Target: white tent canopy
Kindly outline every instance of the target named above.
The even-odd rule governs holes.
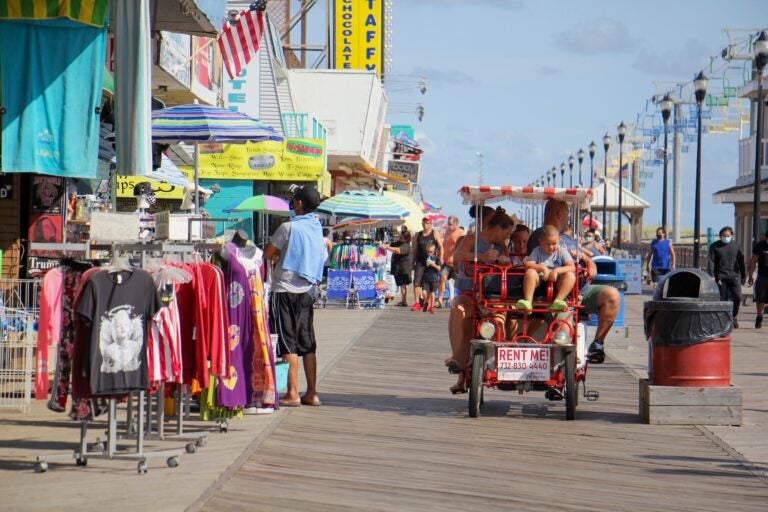
[[[651,205],[626,187],[622,187],[622,210],[632,211],[633,210],[642,210],[650,207]],[[618,194],[619,188],[618,183],[614,180],[607,180],[606,210],[611,211],[618,211]],[[593,189],[594,195],[594,199],[591,204],[593,212],[602,210],[603,198],[606,188],[606,183],[602,183]]]

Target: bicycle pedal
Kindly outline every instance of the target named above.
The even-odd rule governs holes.
[[[597,401],[599,398],[599,392],[597,391],[591,390],[593,391],[589,391],[585,392],[585,398],[589,401]]]

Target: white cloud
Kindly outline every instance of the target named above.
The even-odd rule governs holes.
[[[587,54],[618,53],[624,53],[633,51],[637,42],[631,37],[626,26],[620,22],[609,18],[601,18],[593,21],[576,24],[571,29],[557,33],[554,38],[557,45],[574,53]]]

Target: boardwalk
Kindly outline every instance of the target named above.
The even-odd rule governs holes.
[[[447,390],[452,381],[440,363],[447,352],[445,332],[446,314],[426,315],[400,311],[385,311],[327,375],[321,385],[323,407],[290,410],[284,420],[239,467],[233,467],[191,508],[206,510],[314,510],[539,510],[552,507],[568,510],[741,510],[765,510],[768,506],[768,483],[752,473],[702,430],[695,427],[659,427],[639,424],[637,413],[637,379],[615,361],[591,369],[588,384],[602,394],[597,403],[581,402],[575,422],[565,422],[563,403],[545,401],[541,394],[487,393],[482,418],[470,419],[466,413],[466,397],[451,397]]]

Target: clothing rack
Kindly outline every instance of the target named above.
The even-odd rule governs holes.
[[[168,468],[176,468],[180,462],[179,456],[185,451],[190,454],[196,452],[198,447],[206,446],[207,433],[203,432],[185,434],[183,429],[185,392],[186,385],[180,384],[176,402],[176,434],[168,436],[164,432],[164,382],[156,396],[156,413],[157,435],[152,435],[151,414],[145,413],[152,410],[152,398],[144,391],[128,393],[124,439],[136,437],[135,451],[118,448],[117,399],[109,398],[106,437],[106,444],[98,439],[90,450],[87,442],[88,420],[81,421],[79,444],[72,454],[39,455],[36,460],[35,471],[41,473],[47,471],[49,461],[75,459],[76,465],[85,467],[89,458],[116,460],[138,460],[137,470],[139,474],[146,474],[148,470],[147,459],[165,457]],[[43,250],[84,251],[87,255],[90,250],[109,250],[114,257],[120,254],[137,252],[141,254],[141,268],[145,266],[147,253],[159,253],[164,254],[179,253],[184,254],[202,250],[215,250],[220,248],[220,244],[194,242],[184,244],[156,243],[110,244],[33,244],[41,247],[32,247]],[[158,450],[144,451],[144,442],[148,439],[190,440],[183,449]],[[137,397],[138,416],[134,422],[134,396]],[[226,426],[219,425],[220,430],[226,433]]]

